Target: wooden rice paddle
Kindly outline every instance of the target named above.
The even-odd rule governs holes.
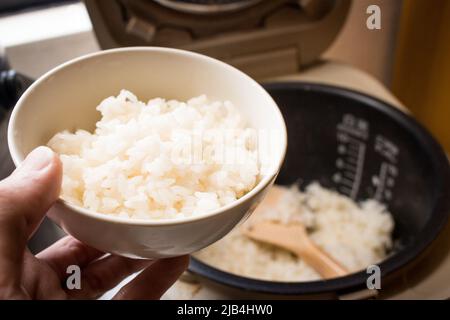
[[[347,275],[348,271],[330,256],[315,245],[309,237],[307,232],[303,224],[297,222],[289,225],[285,225],[272,221],[264,221],[252,224],[248,227],[243,229],[243,234],[254,240],[277,246],[292,252],[302,259],[325,279],[333,278]],[[282,188],[278,187],[274,187],[274,192],[270,191],[267,197],[268,201],[264,200],[261,206],[268,205],[273,206],[282,193]]]

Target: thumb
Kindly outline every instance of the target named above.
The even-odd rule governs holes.
[[[0,182],[0,222],[6,222],[14,220],[21,220],[25,227],[25,234],[27,239],[33,233],[35,228],[37,227],[47,211],[58,198],[60,191],[62,176],[62,164],[57,155],[50,148],[41,146],[33,150],[12,174],[4,180]]]
[[[21,165],[7,178],[0,182],[0,274],[12,276],[20,266],[27,241],[39,224],[47,211],[59,196],[62,176],[62,165],[58,156],[46,147],[38,147],[30,153]]]

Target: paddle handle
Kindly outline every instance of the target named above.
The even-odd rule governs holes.
[[[308,241],[308,243],[303,245],[301,249],[296,250],[297,255],[299,256],[309,265],[315,270],[325,279],[333,278],[347,275],[349,272],[339,263],[335,260],[329,255],[316,246],[312,241]]]

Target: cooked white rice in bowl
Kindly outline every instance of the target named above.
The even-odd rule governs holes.
[[[271,194],[275,189],[270,190],[269,194],[251,217],[240,227],[235,229],[225,237],[212,245],[196,253],[195,257],[207,264],[224,271],[245,277],[273,281],[292,282],[311,281],[322,279],[320,275],[300,258],[285,250],[249,239],[243,232],[247,226],[261,221],[277,221],[283,224],[301,222],[307,229],[309,235],[313,242],[337,261],[351,273],[364,269],[385,259],[392,246],[392,233],[394,226],[392,215],[386,210],[385,206],[374,200],[368,200],[358,203],[345,196],[324,188],[317,183],[312,183],[302,193],[296,185],[289,188],[283,187],[276,187],[277,191],[283,193],[274,206],[265,205],[264,201],[271,202]]]
[[[156,98],[144,103],[129,91],[122,90],[118,96],[105,99],[97,108],[102,117],[93,133],[83,130],[74,132],[64,131],[53,136],[47,145],[59,154],[63,164],[63,179],[61,197],[68,202],[103,214],[136,219],[166,219],[199,215],[219,208],[235,201],[254,188],[259,180],[260,167],[253,132],[234,105],[228,101],[210,101],[205,95],[193,98],[185,102]]]

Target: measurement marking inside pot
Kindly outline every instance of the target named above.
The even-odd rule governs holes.
[[[365,153],[366,145],[362,142],[360,142],[360,146],[358,154],[358,161],[357,166],[355,172],[355,176],[354,183],[352,188],[351,197],[352,199],[356,199],[357,194],[359,190],[360,185],[363,172],[364,163],[365,159]]]
[[[368,138],[369,132],[369,123],[364,119],[351,114],[344,114],[341,122],[337,126],[337,139],[338,143],[337,148],[338,157],[336,160],[336,167],[338,172],[333,175],[333,180],[338,186],[338,190],[355,200],[357,196],[361,185],[365,159],[366,146],[365,142]]]
[[[381,201],[382,199],[382,193],[384,189],[388,171],[389,164],[388,164],[384,162],[381,165],[380,170],[380,174],[379,172],[377,187],[375,192],[374,199]]]
[[[352,150],[351,151],[351,149],[347,151],[347,154],[349,159],[353,158],[354,159],[358,157],[358,155],[359,149],[356,149],[351,152]]]
[[[352,165],[347,162],[346,162],[343,167],[346,169],[353,171],[356,171],[357,169],[357,163],[354,165]]]
[[[342,124],[340,124],[336,127],[340,130],[347,133],[352,135],[363,139],[367,139],[367,132],[359,130],[356,129]]]
[[[358,159],[353,157],[348,157],[347,160],[348,162],[354,165],[357,165],[358,161]]]
[[[377,200],[381,201],[383,197],[383,192],[387,195],[386,198],[390,198],[391,192],[388,187],[392,187],[395,183],[394,179],[390,178],[389,175],[389,168],[391,168],[391,165],[389,163],[383,162],[380,167],[380,173],[377,178],[378,178],[376,181],[377,183],[374,197],[376,201]]]
[[[353,152],[357,153],[359,148],[359,140],[355,140],[353,139],[349,141],[348,146],[349,151],[353,151]]]
[[[346,139],[348,144],[347,144],[349,148],[353,148],[357,150],[359,147],[360,141],[359,139],[349,135],[346,135]]]
[[[354,179],[355,177],[355,176],[354,172],[347,171],[343,171],[345,172],[343,173],[345,177],[346,176],[347,178]]]
[[[341,193],[345,195],[350,196],[352,191],[351,189],[341,185],[339,187],[339,191],[341,191]]]
[[[352,188],[353,186],[353,181],[348,179],[342,178],[341,178],[340,182],[345,186]]]

